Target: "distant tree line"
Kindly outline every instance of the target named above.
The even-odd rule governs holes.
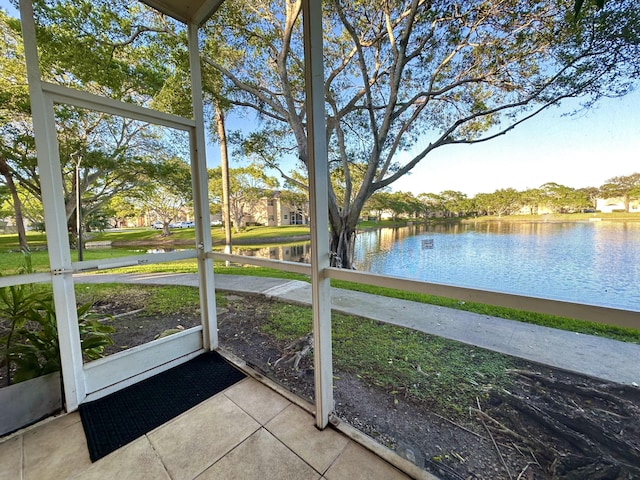
[[[438,193],[423,193],[416,195],[409,192],[378,192],[369,199],[365,210],[379,219],[383,212],[390,212],[395,220],[401,217],[426,218],[438,216],[450,217],[471,216],[498,216],[514,214],[526,209],[529,214],[535,215],[541,213],[572,213],[596,209],[597,198],[619,198],[624,205],[625,212],[629,212],[631,201],[640,199],[640,172],[629,175],[610,178],[606,183],[599,187],[589,187],[576,189],[552,182],[544,184],[538,188],[519,191],[513,188],[499,189],[492,193],[480,193],[471,198],[459,191],[448,190]]]

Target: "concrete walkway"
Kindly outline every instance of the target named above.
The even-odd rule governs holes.
[[[332,288],[332,307],[334,311],[361,316],[405,327],[570,371],[601,379],[627,384],[640,384],[640,345],[529,324],[442,307],[340,289]],[[305,282],[270,278],[217,274],[215,287],[220,290],[258,294],[292,303],[311,305],[311,285]],[[76,283],[103,283],[168,284],[198,286],[197,274],[154,274],[87,274],[76,275]]]

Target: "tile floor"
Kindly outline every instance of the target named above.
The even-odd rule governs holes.
[[[254,379],[247,378],[131,443],[92,464],[90,460],[80,418],[77,412],[50,420],[0,442],[0,480],[118,479],[231,480],[271,479],[384,480],[409,479],[406,475],[346,436],[330,427],[320,432],[315,426],[314,418],[306,411]]]

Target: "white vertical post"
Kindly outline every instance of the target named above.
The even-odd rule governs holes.
[[[188,26],[188,40],[191,80],[193,112],[196,127],[190,132],[192,184],[195,215],[196,241],[198,252],[199,291],[203,332],[203,345],[205,349],[212,350],[218,348],[217,322],[213,265],[213,260],[205,255],[212,251],[212,246],[208,192],[208,178],[206,162],[202,84],[198,37],[198,26],[190,22]]]
[[[34,132],[40,178],[49,256],[61,359],[63,382],[67,411],[75,410],[86,394],[79,332],[66,217],[59,150],[55,126],[55,118],[52,100],[45,95],[41,87],[41,78],[37,48],[35,24],[31,0],[20,0],[20,9]]]
[[[326,143],[326,130],[323,61],[322,0],[302,0],[303,18],[306,104],[307,114],[307,139],[311,228],[312,303],[313,317],[315,386],[316,422],[317,428],[325,428],[328,424],[330,412],[334,409],[333,385],[330,281],[325,274],[329,264],[328,207],[328,157]]]

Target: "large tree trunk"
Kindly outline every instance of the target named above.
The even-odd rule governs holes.
[[[14,208],[15,220],[18,236],[20,248],[22,252],[29,252],[30,248],[27,241],[22,212],[22,205],[8,165],[5,159],[0,158],[0,173],[5,179],[6,184],[12,197],[12,201]]]
[[[331,261],[330,264],[333,267],[353,269],[355,241],[356,233],[356,224],[351,225],[351,223],[347,217],[339,217],[336,222],[330,220],[331,227],[330,240]]]

